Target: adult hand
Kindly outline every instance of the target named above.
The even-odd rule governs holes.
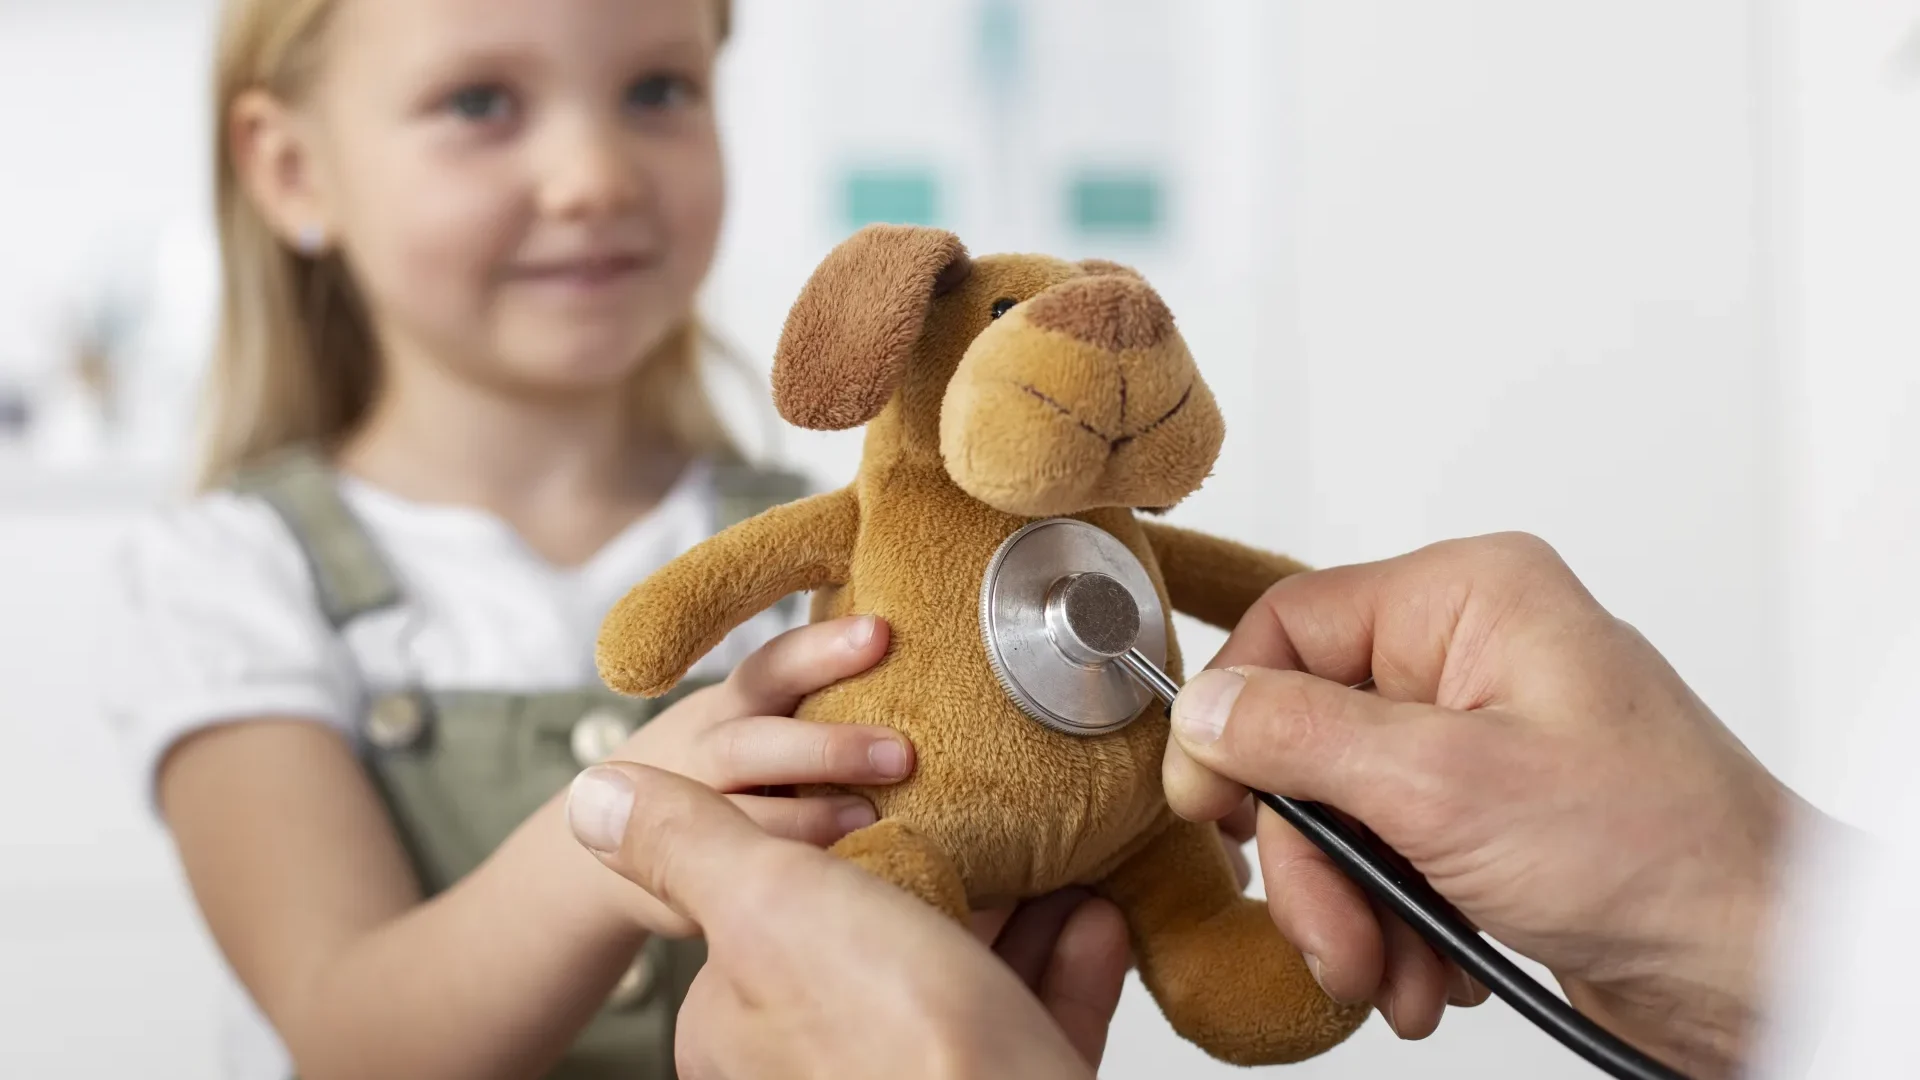
[[[998,958],[971,933],[903,891],[818,848],[765,833],[734,803],[696,781],[646,766],[613,762],[583,772],[570,793],[569,818],[580,841],[606,864],[705,932],[710,954],[679,1015],[676,1051],[679,1074],[689,1080],[803,1077],[848,1080],[910,1076],[1043,1078],[1092,1078],[1122,986],[1127,961],[1125,921],[1110,903],[1064,894],[1024,908],[1003,926],[980,931],[1000,940]]]
[[[1801,808],[1634,629],[1607,613],[1547,545],[1531,537],[1506,535],[1442,544],[1384,562],[1306,574],[1280,581],[1242,620],[1208,670],[1188,683],[1177,701],[1164,778],[1170,803],[1188,818],[1215,819],[1241,804],[1249,786],[1330,805],[1371,827],[1484,932],[1551,969],[1577,1009],[1671,1064],[1696,1075],[1725,1075],[1738,1067],[1762,992],[1759,960],[1789,816]],[[1259,860],[1273,917],[1335,999],[1374,1002],[1401,1037],[1421,1038],[1435,1029],[1448,1001],[1470,1005],[1486,995],[1394,917],[1376,908],[1323,854],[1271,812],[1260,814]],[[1371,675],[1374,692],[1348,689]]]

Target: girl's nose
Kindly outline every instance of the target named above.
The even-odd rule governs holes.
[[[623,132],[604,122],[584,119],[569,124],[543,147],[542,211],[548,216],[565,219],[588,219],[617,216],[634,210],[645,195],[645,173],[633,156]]]

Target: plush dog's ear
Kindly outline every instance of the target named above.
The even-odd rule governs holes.
[[[842,430],[859,426],[876,417],[893,395],[935,298],[964,282],[972,266],[960,238],[944,230],[915,226],[869,225],[839,244],[812,274],[788,316],[776,352],[772,374],[774,400],[779,413],[792,425],[815,430]]]

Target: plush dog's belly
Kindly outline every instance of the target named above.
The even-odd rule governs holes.
[[[817,620],[858,612],[883,617],[892,631],[888,655],[877,666],[806,699],[796,715],[818,721],[881,725],[904,732],[916,747],[916,772],[900,785],[860,790],[884,817],[898,819],[941,847],[954,862],[976,907],[1099,880],[1143,842],[1167,815],[1160,770],[1169,727],[1158,704],[1125,728],[1106,736],[1083,738],[1052,731],[1020,712],[994,679],[980,636],[977,599],[985,567],[999,544],[1025,523],[966,497],[941,476],[917,481],[895,475],[867,504],[847,583],[816,593],[813,615]],[[1158,578],[1145,538],[1127,511],[1100,511],[1088,517],[1129,545]],[[1170,639],[1169,669],[1178,677],[1177,645]]]
[[[1159,777],[1168,725],[1158,705],[1119,732],[1091,739],[1065,735],[1043,727],[1012,706],[991,676],[976,641],[970,653],[964,641],[948,642],[943,650],[927,650],[926,627],[895,625],[894,653],[871,672],[823,691],[804,702],[797,715],[810,720],[888,726],[905,733],[915,746],[917,768],[907,781],[888,787],[855,789],[870,799],[883,817],[899,819],[939,845],[955,863],[975,906],[1046,892],[1065,885],[1091,882],[1109,871],[1158,822],[1166,807]]]

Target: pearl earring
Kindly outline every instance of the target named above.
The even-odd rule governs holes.
[[[301,227],[297,235],[296,244],[301,253],[311,255],[319,253],[324,245],[326,237],[324,228],[317,224],[308,224]]]

